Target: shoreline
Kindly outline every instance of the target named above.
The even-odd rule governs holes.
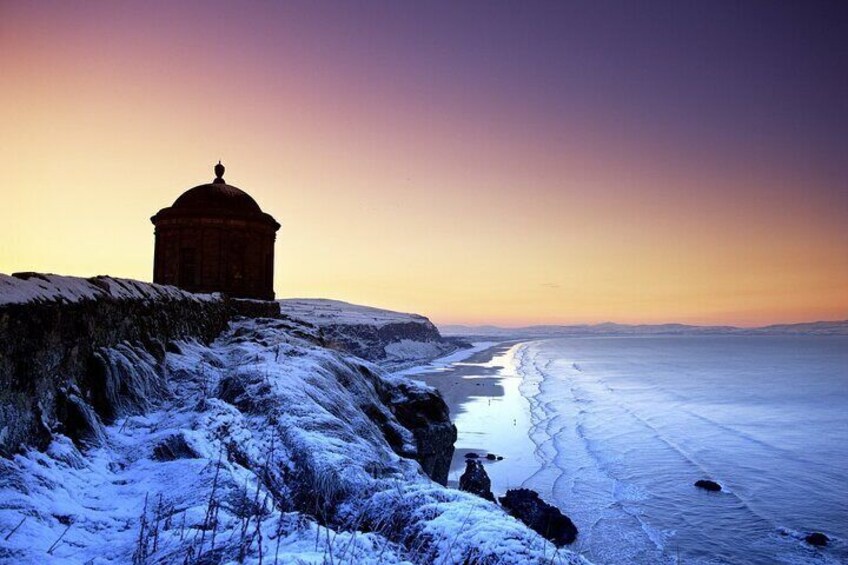
[[[448,357],[410,372],[403,372],[404,376],[421,381],[439,390],[449,408],[451,419],[459,432],[450,469],[448,484],[455,487],[465,467],[466,453],[478,453],[492,483],[492,491],[497,495],[503,495],[508,489],[519,487],[540,468],[536,458],[536,446],[530,435],[533,423],[531,405],[521,392],[524,377],[518,370],[518,358],[526,344],[535,340],[511,339],[498,342],[475,343],[472,351],[459,359]],[[504,459],[492,461],[485,458],[489,452]]]

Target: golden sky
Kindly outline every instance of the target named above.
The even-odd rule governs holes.
[[[222,158],[228,182],[247,191],[284,226],[278,234],[275,287],[278,297],[324,297],[425,314],[438,323],[688,322],[751,325],[848,317],[848,188],[846,182],[844,116],[824,113],[845,110],[844,102],[807,99],[815,89],[774,94],[770,80],[708,60],[689,75],[684,44],[682,61],[647,58],[656,46],[636,34],[619,44],[602,43],[607,27],[562,41],[549,16],[486,14],[409,13],[388,3],[356,12],[343,5],[296,3],[286,8],[267,4],[181,4],[63,3],[0,5],[0,168],[2,175],[0,272],[36,271],[85,276],[101,274],[151,280],[154,229],[148,218],[189,188],[213,180],[212,165]],[[650,62],[637,73],[622,60],[638,47]],[[778,82],[820,80],[825,89],[831,76],[785,76]],[[740,46],[741,60],[755,52]]]

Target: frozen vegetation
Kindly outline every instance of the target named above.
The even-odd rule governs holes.
[[[327,346],[321,325],[285,317],[244,317],[233,314],[215,339],[203,339],[207,315],[220,313],[191,301],[221,302],[218,296],[200,298],[168,288],[114,279],[76,279],[38,276],[32,282],[39,290],[3,276],[0,325],[3,343],[0,383],[5,389],[33,395],[37,401],[29,405],[13,394],[1,397],[0,437],[5,442],[0,461],[0,563],[573,563],[580,559],[556,548],[496,506],[476,496],[442,486],[445,450],[456,434],[434,389],[388,374],[366,360]],[[104,337],[98,324],[114,315],[132,321]],[[97,378],[90,377],[84,345],[96,340]],[[43,329],[43,343],[14,337],[29,330],[31,323]],[[31,410],[35,423],[11,430]],[[82,317],[72,331],[64,327],[70,315]],[[66,310],[75,302],[85,309]]]

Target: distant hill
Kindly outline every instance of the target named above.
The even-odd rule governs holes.
[[[805,323],[772,325],[754,328],[743,328],[731,326],[701,326],[681,324],[648,324],[632,325],[611,323],[568,325],[541,325],[513,328],[490,326],[440,325],[439,329],[444,336],[515,338],[548,337],[669,335],[848,335],[848,320],[840,321],[822,321]]]

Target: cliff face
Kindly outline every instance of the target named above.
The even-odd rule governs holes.
[[[386,368],[395,370],[422,363],[447,354],[462,346],[461,342],[444,339],[435,326],[425,316],[401,313],[325,299],[288,299],[279,301],[284,315],[319,328],[328,346],[375,362]]]

